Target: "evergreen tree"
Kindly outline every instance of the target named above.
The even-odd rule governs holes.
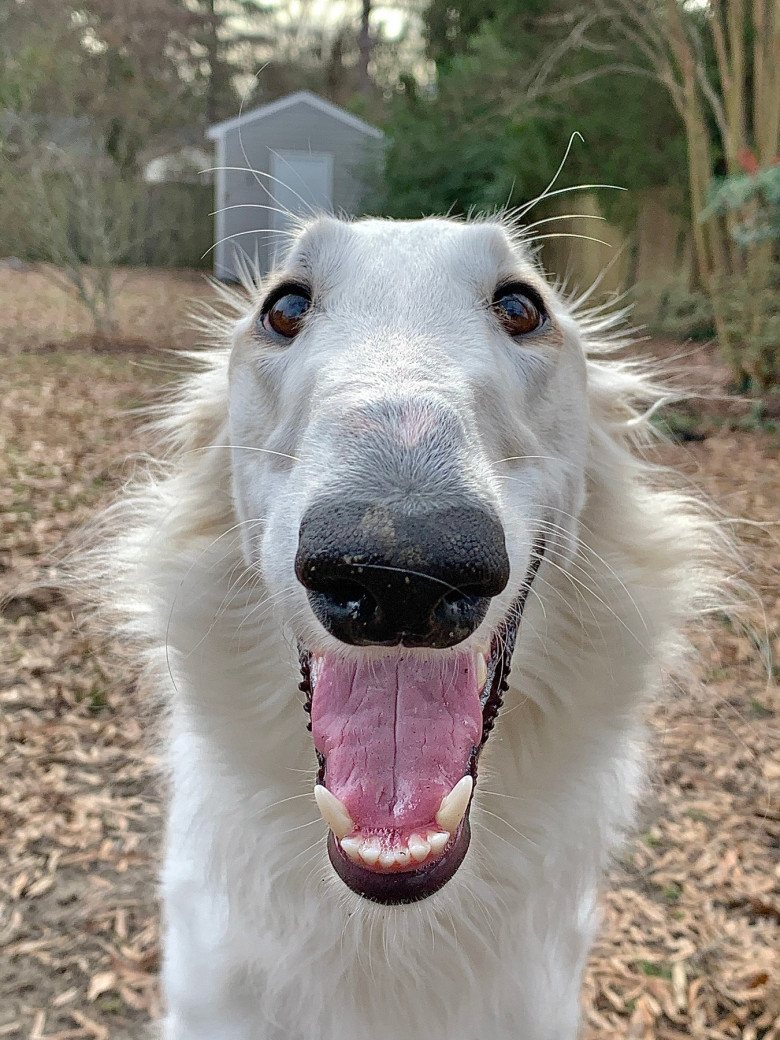
[[[405,78],[389,119],[386,192],[381,205],[396,216],[417,216],[422,213],[492,208],[519,203],[539,193],[557,167],[572,132],[580,131],[586,142],[573,150],[565,172],[568,182],[605,182],[630,187],[635,201],[640,190],[656,185],[681,185],[679,171],[685,143],[680,120],[664,92],[653,80],[634,74],[642,69],[639,57],[624,39],[610,40],[602,26],[598,47],[588,40],[581,7],[567,0],[489,0],[488,4],[474,0],[433,0],[424,13],[426,48],[437,69],[433,85],[427,89]],[[633,214],[623,201],[623,212],[614,214],[629,221]]]

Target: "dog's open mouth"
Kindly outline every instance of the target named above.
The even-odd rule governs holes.
[[[314,796],[329,827],[328,850],[332,866],[347,886],[367,899],[387,904],[407,903],[426,898],[442,887],[458,871],[470,844],[469,810],[477,777],[479,755],[495,723],[505,691],[520,620],[530,587],[542,558],[542,549],[535,551],[525,583],[492,637],[488,650],[411,651],[402,647],[356,661],[337,653],[315,654],[300,648],[302,683],[320,769]]]

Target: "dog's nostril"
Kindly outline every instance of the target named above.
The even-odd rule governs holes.
[[[360,582],[344,579],[337,581],[324,581],[320,583],[318,588],[309,587],[311,591],[327,597],[333,604],[343,610],[349,610],[364,617],[374,612],[377,606],[376,601],[367,589]]]
[[[325,595],[337,606],[343,609],[357,609],[366,604],[366,600],[369,594],[366,588],[356,582],[347,580],[323,582],[317,589],[310,585],[311,589]]]
[[[444,603],[450,606],[456,606],[475,598],[484,597],[486,593],[485,589],[479,586],[469,585],[458,589],[454,589],[446,593],[442,599]]]
[[[492,597],[502,591],[508,581],[509,569],[503,530],[494,513],[481,503],[465,502],[459,506],[419,515],[375,503],[321,500],[308,509],[301,524],[295,567],[297,577],[306,588],[313,611],[325,628],[336,638],[353,645],[397,645],[444,648],[465,640],[484,619]]]

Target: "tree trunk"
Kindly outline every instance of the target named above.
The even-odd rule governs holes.
[[[362,0],[362,11],[359,38],[359,82],[360,90],[365,98],[370,98],[372,91],[372,83],[369,68],[372,52],[372,42],[370,30],[371,0]]]
[[[207,87],[206,110],[207,121],[210,125],[216,123],[219,119],[219,88],[218,79],[220,74],[219,45],[217,26],[216,0],[207,0],[207,16],[206,39],[207,59],[209,67],[209,73]]]
[[[738,230],[750,217],[749,209],[728,204],[703,219],[716,173],[716,157],[721,150],[728,175],[765,170],[777,161],[780,148],[780,0],[710,0],[696,5],[697,16],[690,19],[685,0],[602,0],[602,13],[630,44],[638,46],[669,93],[682,119],[686,133],[692,232],[698,282],[711,301],[719,342],[740,383],[749,375],[758,391],[780,381],[780,348],[772,345],[771,325],[778,313],[773,287],[777,274],[777,246],[759,238],[746,244]],[[702,28],[710,33],[718,74],[712,76],[699,35]]]

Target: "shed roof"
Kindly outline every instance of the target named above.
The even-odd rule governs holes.
[[[247,124],[255,122],[278,113],[289,107],[299,104],[305,104],[375,138],[383,138],[382,131],[354,115],[309,91],[303,90],[288,95],[235,117],[213,125],[206,132],[207,138],[214,140],[222,136],[227,132],[238,127],[245,128]]]

